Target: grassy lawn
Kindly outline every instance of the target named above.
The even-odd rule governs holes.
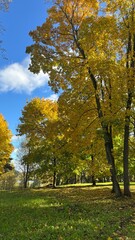
[[[0,240],[99,240],[123,239],[134,240],[135,238],[135,186],[131,186],[133,198],[116,199],[110,192],[110,186],[100,186],[96,187],[82,186],[72,187],[68,187],[53,189],[36,190],[14,191],[9,192],[5,191],[0,191]]]

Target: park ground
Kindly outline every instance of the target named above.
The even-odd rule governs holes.
[[[94,187],[86,185],[79,186],[72,186],[60,187],[55,189],[45,188],[46,189],[2,191],[0,193],[0,240],[113,240],[135,240],[135,185],[131,185],[132,198],[122,198],[116,199],[114,195],[111,192],[111,186],[108,185],[104,186],[98,186]]]

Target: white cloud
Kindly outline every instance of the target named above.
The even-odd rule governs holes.
[[[14,63],[2,69],[0,69],[0,92],[5,92],[12,91],[20,93],[23,92],[30,93],[36,89],[45,85],[46,85],[49,79],[49,78],[48,74],[44,74],[43,72],[38,73],[40,74],[35,74],[31,73],[28,69],[29,62],[30,62],[29,58],[27,58],[21,63]]]
[[[12,142],[16,142],[20,141],[25,137],[21,136],[13,135],[12,138]]]
[[[12,138],[12,142],[17,141],[22,137],[20,136],[13,135]]]
[[[57,94],[53,94],[51,95],[46,99],[49,99],[53,101],[57,101],[58,99],[58,95]]]
[[[15,155],[19,152],[19,148],[15,148],[12,153],[11,155],[13,156],[17,156]]]

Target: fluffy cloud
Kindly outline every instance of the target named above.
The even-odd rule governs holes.
[[[15,143],[13,142],[17,143],[20,142],[25,138],[22,136],[13,135],[12,138],[12,142]]]
[[[47,99],[49,99],[53,101],[57,101],[58,99],[58,94],[54,94],[50,95]]]
[[[28,70],[29,60],[27,57],[22,63],[14,63],[6,67],[7,68],[0,69],[0,92],[5,92],[12,91],[20,93],[23,92],[30,93],[36,89],[46,85],[49,79],[48,75],[41,72],[38,74],[34,74],[32,73]]]
[[[19,148],[14,148],[14,149],[11,155],[12,158],[16,158],[16,156],[19,150]]]

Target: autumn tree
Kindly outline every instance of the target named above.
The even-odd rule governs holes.
[[[124,136],[124,151],[123,156],[124,174],[124,195],[129,196],[131,195],[129,187],[129,172],[128,168],[129,164],[128,165],[129,151],[129,142],[130,128],[131,116],[132,104],[134,95],[135,77],[135,27],[134,29],[135,23],[135,1],[133,4],[133,1],[130,1],[128,5],[123,7],[128,7],[126,10],[125,15],[123,16],[125,28],[127,33],[127,41],[126,46],[127,44],[126,53],[126,60],[127,80],[127,89],[126,108],[125,117]]]
[[[22,112],[22,116],[20,119],[21,123],[18,127],[18,131],[20,135],[21,135],[25,134],[28,140],[27,147],[29,147],[30,151],[30,155],[33,160],[34,163],[34,160],[38,167],[43,171],[48,169],[52,171],[53,175],[53,186],[55,187],[56,183],[57,165],[58,158],[60,145],[61,143],[61,139],[62,137],[59,131],[58,125],[58,123],[57,103],[43,98],[42,99],[38,98],[35,98],[28,103],[27,103]]]
[[[134,29],[135,23],[135,2],[131,0],[127,1],[115,0],[117,1],[107,1],[107,8],[108,12],[111,12],[115,17],[117,21],[117,23],[121,36],[120,36],[122,44],[123,55],[121,59],[124,63],[124,67],[123,72],[125,73],[124,80],[124,81],[126,85],[126,90],[124,94],[125,97],[124,102],[125,100],[125,105],[124,136],[124,144],[123,157],[124,179],[124,195],[128,196],[132,195],[130,194],[129,183],[128,169],[129,147],[129,142],[130,130],[131,118],[133,114],[132,110],[133,104],[134,91],[135,79],[135,27]]]
[[[1,125],[0,130],[0,174],[4,172],[4,167],[9,161],[10,163],[10,156],[13,150],[13,145],[12,147],[11,140],[12,134],[8,127],[8,125],[2,114],[0,114],[0,127]]]
[[[31,53],[31,59],[30,70],[35,73],[37,73],[42,69],[44,73],[48,73],[50,77],[49,85],[57,92],[60,88],[64,91],[76,88],[82,92],[82,86],[89,90],[89,94],[93,93],[93,101],[96,108],[96,113],[99,120],[99,128],[101,128],[107,160],[110,165],[114,189],[117,196],[121,196],[121,191],[117,180],[114,157],[112,153],[113,151],[113,126],[117,124],[121,119],[122,98],[119,94],[119,88],[123,89],[125,85],[121,83],[124,75],[123,69],[117,60],[117,56],[121,56],[122,49],[122,45],[116,20],[114,16],[110,14],[101,14],[102,3],[100,6],[99,1],[88,1],[76,0],[72,1],[56,0],[53,6],[48,11],[48,17],[43,25],[36,30],[29,33],[35,43],[27,48],[27,53]],[[116,106],[116,100],[118,104]]]
[[[109,167],[107,163],[105,163],[106,159],[104,149],[102,136],[102,132],[99,128],[99,120],[96,113],[96,106],[93,100],[94,96],[93,92],[89,93],[89,88],[84,85],[83,84],[80,88],[77,84],[76,89],[74,86],[74,90],[70,90],[64,91],[61,95],[58,100],[58,105],[59,115],[62,123],[61,126],[61,130],[67,140],[66,147],[73,155],[74,157],[76,156],[78,160],[78,167],[74,170],[81,175],[81,171],[89,173],[89,176],[97,177],[102,174],[99,172],[105,173],[105,169]]]
[[[73,108],[74,114],[74,121],[72,121],[72,110],[70,107],[70,101],[67,96],[68,101],[66,101],[65,108],[60,103],[63,98],[63,95],[61,95],[58,104],[49,100],[34,98],[31,102],[27,103],[22,112],[21,123],[18,127],[18,131],[20,135],[27,135],[27,141],[23,145],[26,152],[22,157],[22,161],[23,165],[25,164],[27,170],[31,165],[35,164],[35,168],[32,172],[42,179],[48,178],[48,176],[52,177],[53,181],[53,187],[60,183],[60,181],[65,182],[70,181],[76,182],[77,179],[84,171],[88,177],[91,175],[93,179],[95,175],[95,177],[101,176],[101,172],[106,175],[108,168],[107,164],[105,162],[105,156],[103,153],[103,149],[101,146],[102,142],[102,138],[98,136],[98,141],[95,139],[94,144],[90,143],[95,135],[93,135],[91,130],[91,137],[88,131],[85,130],[91,127],[87,125],[87,120],[85,123],[84,119],[87,113],[88,118],[90,113],[85,110],[85,114],[83,111],[83,108],[85,104],[82,100],[76,102],[77,106]],[[82,111],[79,116],[78,110],[78,106]],[[63,111],[65,109],[69,112],[64,115]],[[32,176],[26,170],[26,176]],[[58,113],[57,106],[59,103],[59,111]],[[51,113],[52,109],[55,111]],[[21,153],[23,152],[21,147]],[[99,144],[100,148],[98,149]],[[56,106],[56,108],[52,108]],[[94,111],[93,114],[95,116]],[[96,124],[94,120],[94,124]]]
[[[20,135],[25,134],[28,141],[26,145],[30,152],[23,157],[24,163],[34,164],[36,165],[35,172],[41,179],[46,177],[45,175],[52,177],[53,188],[60,182],[60,178],[64,175],[68,176],[73,174],[78,164],[78,159],[74,157],[72,153],[73,149],[71,149],[67,143],[68,138],[65,131],[63,132],[65,125],[61,123],[64,121],[58,117],[58,104],[50,100],[35,98],[31,102],[27,103],[22,112],[21,123],[18,127],[18,131]]]

